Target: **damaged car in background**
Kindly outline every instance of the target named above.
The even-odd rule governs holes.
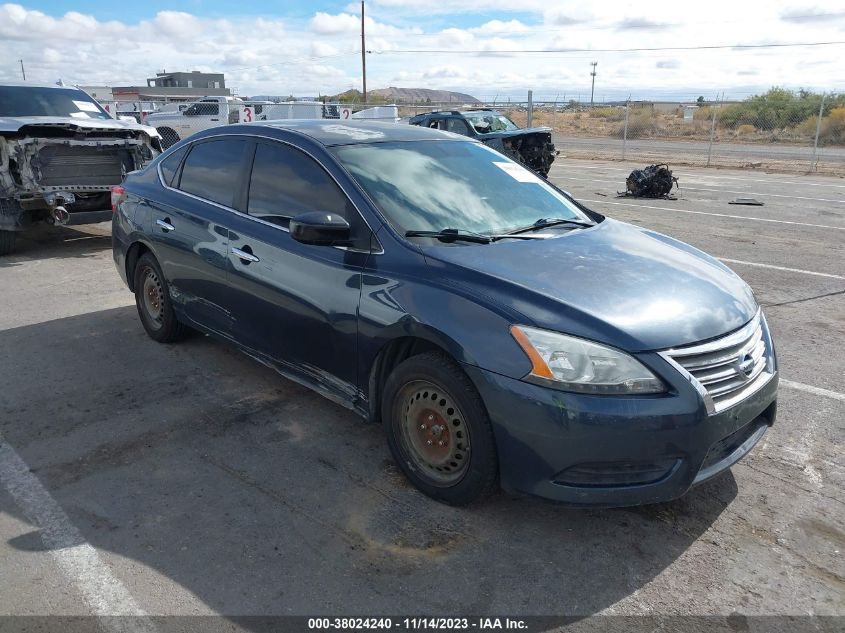
[[[56,225],[84,224],[111,220],[111,189],[121,183],[125,173],[142,168],[162,150],[160,137],[154,128],[113,118],[83,90],[65,86],[26,84],[2,84],[0,88],[0,256],[13,251],[17,233],[34,223],[44,222]]]
[[[544,177],[548,176],[550,168],[558,153],[552,141],[552,129],[547,127],[520,128],[505,115],[485,108],[465,111],[442,111],[423,113],[410,118],[410,124],[453,132],[476,139],[493,148]]]

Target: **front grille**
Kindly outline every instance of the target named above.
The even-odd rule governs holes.
[[[756,391],[772,377],[771,345],[762,315],[758,312],[754,319],[738,331],[718,339],[700,344],[665,351],[663,356],[672,361],[687,374],[705,398],[712,413],[716,413],[736,404]]]
[[[128,151],[123,148],[50,145],[40,150],[34,160],[40,169],[41,176],[39,184],[45,187],[80,185],[103,186],[118,185],[122,180],[124,169],[124,159],[130,163],[125,168],[126,172],[133,169]]]

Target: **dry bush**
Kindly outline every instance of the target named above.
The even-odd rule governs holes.
[[[827,116],[823,117],[819,129],[819,144],[841,144],[845,143],[845,107],[841,106],[832,109]],[[795,131],[799,134],[812,139],[815,137],[817,127],[818,115],[808,117],[795,127]]]
[[[714,107],[712,106],[703,106],[695,110],[693,116],[694,120],[697,121],[711,120],[713,115]]]
[[[815,135],[817,124],[818,116],[810,116],[803,121],[798,124],[795,128],[796,132],[802,135],[812,137]]]
[[[822,121],[819,136],[820,143],[829,144],[840,144],[845,143],[845,107],[835,107]]]
[[[754,125],[748,124],[742,124],[737,127],[735,132],[737,136],[742,136],[752,134],[756,132],[757,130]]]
[[[619,121],[624,120],[625,114],[624,108],[618,107],[600,107],[589,110],[589,118],[598,118],[605,119],[609,121]]]
[[[633,139],[653,135],[657,129],[656,121],[651,112],[643,110],[629,113],[627,132],[627,138]],[[618,127],[613,135],[619,138],[623,138],[625,131],[624,123]]]

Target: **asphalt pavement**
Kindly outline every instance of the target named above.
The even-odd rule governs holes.
[[[197,335],[178,345],[158,346],[142,332],[133,301],[112,266],[108,225],[39,230],[22,238],[17,254],[0,260],[0,481],[0,613],[8,615],[135,614],[142,631],[162,626],[148,616],[225,614],[231,630],[256,628],[241,615],[507,614],[512,615],[845,615],[845,441],[845,179],[681,168],[678,201],[615,198],[633,164],[560,159],[550,178],[599,211],[679,238],[721,258],[750,283],[769,320],[778,349],[782,379],[777,423],[748,457],[730,471],[671,503],[617,510],[573,510],[536,500],[499,495],[479,506],[459,510],[433,502],[408,485],[391,460],[382,431],[215,340]],[[763,208],[727,205],[738,196],[760,198]]]

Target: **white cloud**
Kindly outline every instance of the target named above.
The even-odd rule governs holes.
[[[339,49],[332,45],[322,41],[316,40],[311,43],[311,55],[314,57],[325,57],[334,56],[339,54]]]
[[[589,94],[589,61],[597,61],[596,98],[621,93],[644,97],[654,93],[676,94],[763,90],[774,84],[840,90],[845,86],[845,66],[838,62],[845,53],[845,46],[744,50],[601,52],[605,49],[692,46],[762,42],[834,41],[842,39],[841,8],[818,4],[818,0],[771,0],[765,4],[711,0],[704,15],[698,5],[679,3],[664,15],[639,16],[622,0],[588,4],[577,0],[456,0],[440,3],[415,0],[367,0],[367,10],[368,86],[451,88],[479,96],[520,95],[533,88],[536,98]],[[76,11],[54,16],[16,4],[0,4],[0,56],[7,60],[24,59],[30,80],[101,85],[138,85],[161,69],[226,71],[227,85],[237,87],[242,94],[312,94],[337,92],[361,85],[359,3],[337,13],[317,12],[307,18],[282,16],[205,18],[198,11],[170,10],[136,23],[105,21]],[[19,79],[15,63],[0,64],[0,79]],[[510,53],[517,50],[544,49],[586,49],[593,52]],[[433,50],[442,52],[403,54],[402,50]]]
[[[317,12],[310,22],[311,28],[315,33],[328,35],[355,32],[360,30],[360,18],[350,14],[344,13],[333,15],[323,12]]]
[[[453,79],[458,78],[463,79],[467,77],[468,73],[461,67],[453,65],[447,65],[428,69],[422,73],[422,77],[428,79],[440,79],[444,78]]]
[[[508,21],[494,20],[489,21],[478,27],[470,29],[471,32],[483,35],[513,33],[523,33],[529,31],[530,27],[516,19],[513,19]]]
[[[349,13],[331,14],[323,12],[317,12],[310,21],[310,27],[316,34],[325,35],[359,34],[361,27],[360,15],[354,15]],[[375,21],[372,17],[365,16],[365,30],[367,34],[397,36],[409,33],[423,33],[420,28],[410,28],[404,29],[380,22]]]
[[[442,47],[466,47],[474,41],[474,35],[470,32],[463,29],[453,28],[447,28],[440,32],[437,39],[438,45]]]

